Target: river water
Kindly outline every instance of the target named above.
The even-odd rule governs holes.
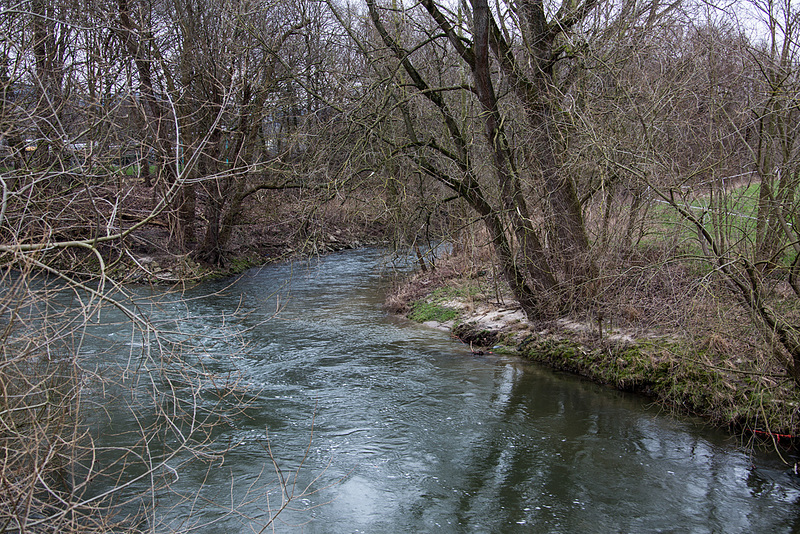
[[[269,449],[296,495],[269,530],[335,533],[374,532],[566,532],[800,532],[800,486],[774,454],[744,450],[738,442],[691,419],[664,414],[645,398],[621,393],[505,356],[475,356],[443,332],[387,315],[381,308],[387,280],[381,251],[367,249],[331,255],[310,263],[272,265],[250,271],[237,280],[208,283],[179,295],[160,296],[152,314],[168,330],[195,336],[194,350],[185,352],[186,364],[199,365],[211,385],[171,388],[191,406],[220,407],[220,391],[227,388],[250,403],[242,412],[225,413],[213,433],[214,447],[229,449],[223,460],[202,454],[171,456],[162,471],[169,486],[155,492],[153,524],[158,531],[195,529],[204,533],[259,532],[282,504]],[[108,311],[84,342],[86,354],[102,354],[102,369],[126,368],[126,376],[142,371],[130,362],[133,352],[111,348],[144,346]],[[124,446],[125,428],[142,421],[107,404],[96,426],[99,446]],[[144,482],[130,485],[128,496],[135,496]],[[132,466],[121,480],[132,479],[138,473]],[[143,383],[140,388],[153,390],[166,386]]]

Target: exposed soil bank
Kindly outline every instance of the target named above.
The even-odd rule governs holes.
[[[746,357],[722,361],[710,350],[700,350],[684,333],[648,332],[633,328],[627,329],[596,322],[592,317],[559,320],[543,324],[533,324],[527,321],[521,309],[508,295],[473,289],[492,286],[472,276],[467,278],[418,274],[396,288],[387,300],[387,308],[430,326],[447,330],[476,353],[490,352],[515,354],[558,370],[576,374],[621,390],[647,395],[653,398],[668,410],[701,416],[716,426],[725,427],[749,440],[779,442],[783,445],[798,445],[800,395],[790,382],[776,375],[754,372],[748,367]]]

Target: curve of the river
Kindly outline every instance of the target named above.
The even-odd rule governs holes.
[[[238,376],[236,388],[249,398],[249,407],[216,430],[215,440],[231,449],[223,461],[180,461],[169,490],[162,490],[156,503],[161,528],[187,529],[201,524],[201,533],[257,532],[280,504],[267,442],[290,482],[302,457],[295,498],[275,526],[278,531],[328,532],[565,532],[793,532],[800,528],[800,486],[775,456],[744,450],[738,442],[689,419],[663,414],[646,399],[614,391],[508,357],[474,355],[443,333],[387,315],[381,308],[386,282],[380,250],[363,250],[331,255],[309,263],[273,265],[250,271],[237,280],[204,284],[180,297],[216,294],[171,306],[170,296],[158,303],[157,319],[200,335],[207,360],[202,363],[209,376]],[[97,340],[127,336],[114,321],[96,326]],[[115,440],[109,425],[98,425],[101,445]],[[311,482],[311,494],[298,495]]]

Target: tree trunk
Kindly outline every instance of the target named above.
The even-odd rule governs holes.
[[[475,30],[473,43],[475,59],[472,66],[476,92],[484,112],[482,116],[484,121],[487,139],[491,147],[495,172],[500,188],[503,211],[508,214],[512,231],[516,238],[521,249],[520,260],[540,291],[550,292],[557,285],[549,265],[543,248],[531,220],[518,177],[512,172],[510,151],[507,139],[501,125],[501,117],[492,81],[489,60],[489,23],[490,11],[486,0],[473,0]]]

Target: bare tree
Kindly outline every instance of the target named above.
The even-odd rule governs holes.
[[[600,99],[581,107],[581,122],[592,126],[579,136],[600,155],[603,167],[636,187],[648,190],[657,202],[673,208],[682,222],[688,223],[689,235],[678,230],[671,233],[675,245],[674,262],[693,250],[686,245],[687,236],[694,235],[698,257],[703,258],[748,313],[765,341],[775,363],[796,383],[800,383],[800,340],[795,324],[796,307],[779,287],[791,282],[791,269],[783,258],[798,240],[793,230],[794,184],[772,163],[794,161],[791,129],[780,127],[788,117],[771,74],[780,62],[780,46],[772,47],[773,55],[752,45],[739,28],[715,19],[716,10],[709,8],[687,17],[664,18],[628,50],[618,46],[593,51],[599,75],[595,86]],[[782,83],[789,80],[796,67],[783,69]],[[759,191],[754,212],[752,190]],[[764,178],[766,160],[773,171]],[[776,197],[773,189],[789,196]]]
[[[369,0],[367,6],[372,24],[382,47],[367,32],[359,33],[333,4],[332,8],[375,70],[371,87],[385,96],[374,123],[396,124],[403,136],[382,135],[392,148],[391,159],[401,156],[425,174],[447,186],[472,209],[487,228],[505,277],[530,318],[541,318],[564,312],[580,300],[587,303],[592,299],[576,299],[575,295],[591,295],[595,271],[584,220],[586,204],[591,194],[580,197],[575,175],[570,172],[569,110],[577,98],[586,100],[586,93],[575,94],[586,50],[605,42],[623,18],[630,27],[646,23],[648,10],[658,13],[658,5],[611,11],[607,17],[594,14],[602,5],[593,1],[549,7],[540,2],[510,4],[462,3],[452,8],[433,2],[422,2],[421,6],[382,5]],[[439,55],[439,60],[431,63],[425,56]],[[441,125],[431,129],[431,120]]]
[[[780,264],[786,253],[786,244],[791,241],[796,257],[800,252],[796,243],[798,238],[790,223],[796,216],[796,197],[800,175],[800,133],[798,129],[797,95],[800,87],[798,48],[795,39],[800,33],[800,12],[789,2],[753,2],[768,31],[768,36],[761,46],[751,49],[750,56],[758,72],[756,89],[763,98],[753,100],[753,112],[756,123],[747,138],[750,143],[761,185],[759,199],[757,235],[757,260],[768,265]]]

